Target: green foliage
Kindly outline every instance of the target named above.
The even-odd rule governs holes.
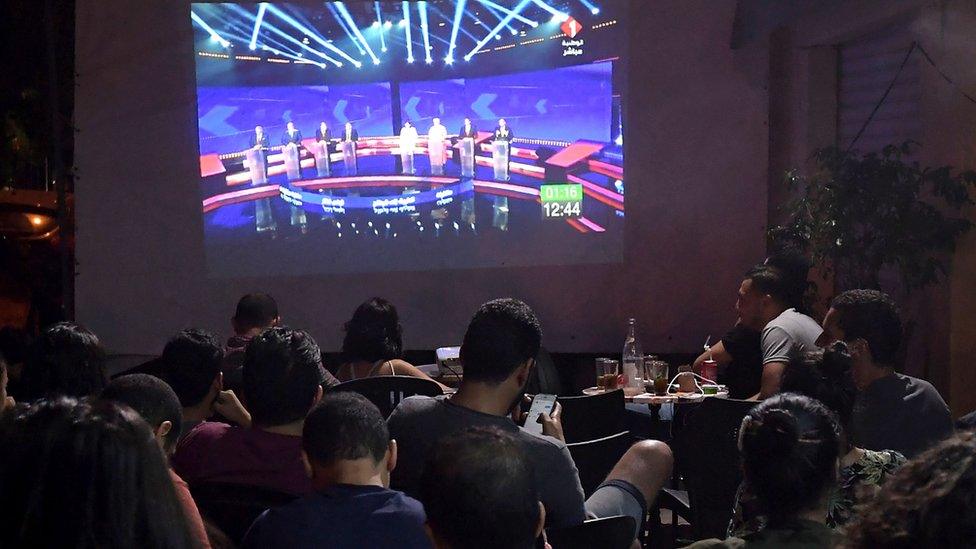
[[[799,195],[785,207],[790,219],[786,225],[772,230],[792,234],[806,242],[815,259],[833,270],[839,289],[858,287],[879,288],[879,274],[883,267],[895,268],[899,273],[907,290],[914,290],[931,284],[947,274],[946,258],[954,249],[959,237],[971,229],[973,224],[962,216],[953,217],[973,202],[969,195],[969,187],[976,185],[976,171],[954,173],[950,166],[921,168],[918,162],[907,159],[919,144],[908,141],[899,146],[889,145],[880,153],[861,154],[832,147],[817,150],[814,154],[816,169],[806,177],[793,170],[786,174],[787,185]]]

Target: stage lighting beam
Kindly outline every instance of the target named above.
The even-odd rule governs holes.
[[[600,13],[599,9],[594,3],[589,0],[579,0],[591,13],[595,15]]]
[[[487,35],[464,57],[466,61],[470,61],[472,57],[500,31],[510,21],[515,18],[517,14],[530,4],[533,0],[521,0],[509,14],[493,28],[491,32]]]
[[[274,5],[269,3],[266,9],[294,27],[299,31],[305,34],[322,46],[344,58],[357,68],[362,67],[362,62],[355,59],[350,56],[342,50],[320,37],[317,33],[309,29],[281,10]]]
[[[259,31],[266,9],[266,3],[261,3],[258,8],[257,15],[255,21],[249,45],[249,50],[256,50],[256,44]]]
[[[427,2],[422,0],[423,1],[418,2],[418,9],[420,16],[420,23],[424,45],[425,55],[425,60],[427,64],[432,64],[432,57],[430,43],[428,23],[427,12]]]
[[[487,5],[483,6],[499,20],[503,20],[504,15],[491,7]],[[506,27],[514,37],[518,32],[511,24],[507,24]],[[476,21],[481,22],[477,17],[475,17]],[[477,42],[477,39],[474,41]]]
[[[301,48],[310,52],[332,63],[337,67],[342,67],[343,63],[340,61],[329,56],[323,52],[315,49],[285,32],[268,23],[264,23],[264,27],[269,30]]]
[[[379,64],[380,62],[356,24],[355,23],[350,13],[345,6],[343,2],[334,2],[334,4],[348,24],[356,36],[365,48],[367,53],[375,64]]]
[[[355,47],[356,47],[360,55],[366,55],[366,51],[360,43],[350,27],[333,3],[327,3],[328,8],[334,17]]]
[[[216,31],[194,12],[191,9],[191,19],[195,22],[205,31],[209,34],[212,39],[220,43],[222,46],[227,47],[231,44],[229,41],[219,35]]]
[[[376,24],[379,28],[379,32],[381,48],[381,52],[386,52],[387,48],[385,42],[384,29],[388,29],[390,26],[388,20],[386,26],[383,25],[380,4],[378,0],[374,2],[374,6],[376,13],[377,19]]]
[[[414,60],[412,49],[412,44],[411,27],[409,3],[405,0],[402,0],[402,7],[404,15],[404,18],[402,22],[405,30],[405,37],[408,56],[407,59],[408,63],[412,63]]]
[[[516,6],[513,11],[490,0],[478,0],[481,4],[492,7],[506,14],[506,19],[509,21],[516,19],[535,28],[538,26],[538,23],[520,14],[520,11],[525,8]],[[521,6],[522,2],[518,5]]]
[[[457,3],[453,20],[453,24],[448,53],[446,57],[446,62],[449,64],[453,62],[453,53],[456,46],[458,32],[461,24],[461,20],[463,16],[466,0],[458,0]]]
[[[552,14],[552,22],[556,22],[560,23],[566,21],[569,17],[567,13],[561,12],[550,6],[545,2],[541,0],[532,0],[535,4]]]

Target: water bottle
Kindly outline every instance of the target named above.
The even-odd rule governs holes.
[[[636,336],[636,324],[635,319],[631,318],[628,322],[628,330],[622,353],[622,368],[625,379],[625,386],[632,387],[643,388],[642,362],[643,358],[642,350]]]

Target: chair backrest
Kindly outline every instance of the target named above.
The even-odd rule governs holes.
[[[738,442],[738,435],[742,420],[756,402],[730,399],[706,398],[700,405],[688,406],[686,411],[676,418],[673,447],[677,471],[682,477],[687,487],[692,517],[691,523],[694,539],[713,538],[725,539],[734,504],[735,495],[742,478]]]
[[[540,393],[558,395],[562,393],[562,383],[557,369],[551,355],[545,347],[540,347],[535,362],[535,367],[533,368],[526,386],[525,392],[529,394],[538,394]]]
[[[619,389],[614,391],[588,396],[559,397],[558,401],[562,406],[562,423],[565,438],[567,442],[578,442],[594,440],[624,431],[625,406],[623,389]]]
[[[250,526],[259,515],[267,509],[285,504],[297,498],[294,495],[262,487],[225,483],[198,483],[190,486],[191,493],[202,515],[216,526],[235,543],[239,545]]]
[[[404,399],[410,396],[420,395],[427,396],[437,396],[443,394],[441,387],[436,383],[426,379],[408,376],[377,376],[353,380],[339,384],[330,390],[335,391],[354,391],[364,396],[378,407],[384,417],[389,417],[395,407]]]
[[[634,541],[634,533],[636,526],[632,517],[622,515],[588,520],[579,525],[571,527],[558,529],[550,529],[546,530],[547,540],[554,549],[589,549],[598,547],[605,549],[628,549]]]
[[[602,483],[619,460],[634,442],[628,430],[606,437],[584,442],[568,443],[567,446],[579,472],[580,479],[584,492],[587,497]]]

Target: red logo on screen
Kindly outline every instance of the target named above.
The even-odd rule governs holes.
[[[575,38],[583,29],[582,25],[576,20],[572,17],[570,17],[565,21],[563,22],[560,28],[564,34],[571,38]]]

